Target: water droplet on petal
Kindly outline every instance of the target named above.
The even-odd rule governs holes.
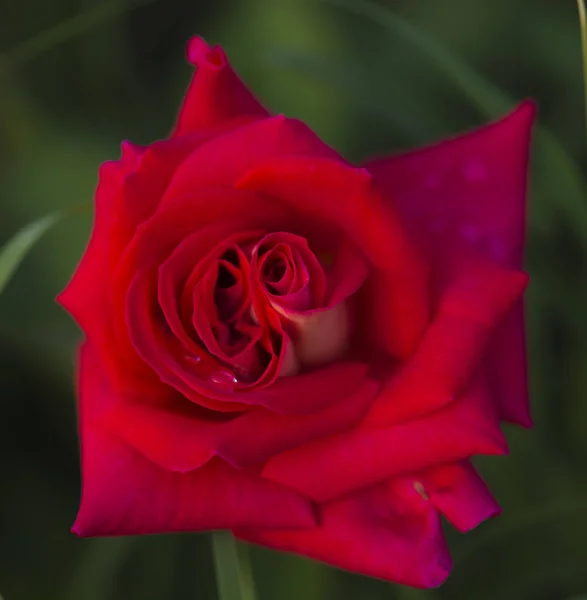
[[[233,372],[226,370],[221,369],[212,372],[209,377],[209,380],[217,386],[226,387],[231,389],[239,382]]]
[[[184,359],[190,362],[194,363],[198,363],[201,361],[201,357],[196,354],[190,352],[186,352],[184,355]]]
[[[423,485],[420,481],[415,481],[413,485],[417,493],[425,500],[429,500],[429,496],[425,490],[424,486]]]

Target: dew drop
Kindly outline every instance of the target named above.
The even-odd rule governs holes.
[[[201,357],[196,354],[190,352],[186,352],[184,355],[184,359],[192,363],[198,363],[201,361]]]
[[[429,500],[429,497],[425,490],[424,486],[423,485],[420,481],[415,481],[413,485],[417,493],[425,500]]]
[[[233,372],[226,370],[217,370],[210,373],[209,380],[213,383],[218,386],[232,388],[239,382]]]

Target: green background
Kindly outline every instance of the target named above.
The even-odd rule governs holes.
[[[533,97],[539,102],[541,133],[536,139],[527,266],[532,278],[528,299],[532,397],[536,426],[531,432],[508,428],[512,456],[479,461],[505,514],[466,536],[448,533],[456,565],[448,584],[435,591],[411,590],[335,570],[324,565],[255,548],[250,554],[259,600],[429,599],[460,600],[575,599],[587,592],[587,204],[583,177],[587,160],[579,30],[574,0],[386,0],[374,11],[359,0],[345,0],[345,8],[319,0],[152,0],[141,5],[87,0],[0,0],[0,244],[27,222],[54,210],[91,200],[99,162],[118,156],[120,139],[146,143],[167,134],[191,72],[184,59],[185,41],[196,32],[225,47],[234,65],[271,110],[304,119],[327,141],[352,159],[413,146],[472,127],[511,108],[520,98]],[[81,334],[54,300],[76,265],[88,236],[91,217],[84,215],[65,218],[34,248],[0,299],[0,592],[6,600],[215,600],[210,542],[206,534],[81,540],[68,532],[77,510],[79,487],[78,456],[72,379],[73,349]],[[419,35],[395,22],[389,15],[400,15]]]

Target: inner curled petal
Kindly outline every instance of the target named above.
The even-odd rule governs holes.
[[[253,380],[259,377],[266,365],[266,357],[262,347],[258,343],[262,336],[261,328],[251,320],[249,315],[250,301],[247,286],[242,284],[243,276],[229,260],[231,253],[235,256],[235,261],[241,263],[245,260],[240,249],[232,248],[227,258],[227,253],[219,260],[213,262],[209,269],[193,289],[193,311],[192,322],[197,335],[208,351],[233,370],[237,378]]]
[[[310,248],[306,239],[290,233],[279,232],[267,235],[260,240],[253,250],[252,257],[252,266],[257,279],[256,283],[264,289],[272,305],[279,305],[292,310],[303,311],[322,304],[326,290],[326,278],[322,266]]]
[[[306,239],[289,233],[273,233],[264,237],[253,249],[251,265],[251,286],[262,291],[271,312],[277,315],[293,346],[288,352],[294,355],[299,365],[311,367],[334,361],[347,351],[350,334],[350,317],[346,298],[358,290],[366,276],[366,266],[363,260],[346,245],[341,245],[334,254],[327,255],[330,260],[321,262],[310,248]]]

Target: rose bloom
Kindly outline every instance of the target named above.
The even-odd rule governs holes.
[[[142,147],[124,141],[120,160],[103,164],[96,193],[94,226],[89,246],[72,280],[59,299],[87,336],[80,350],[78,379],[83,485],[81,505],[73,532],[90,536],[229,529],[240,539],[305,556],[382,579],[420,587],[438,586],[448,577],[452,563],[441,528],[441,516],[462,532],[499,513],[499,506],[471,464],[472,456],[507,454],[501,422],[529,425],[522,296],[528,277],[522,272],[528,152],[534,106],[525,102],[503,120],[428,148],[354,166],[323,142],[303,122],[269,114],[240,81],[221,50],[195,37],[188,45],[188,60],[197,67],[170,138]]]

